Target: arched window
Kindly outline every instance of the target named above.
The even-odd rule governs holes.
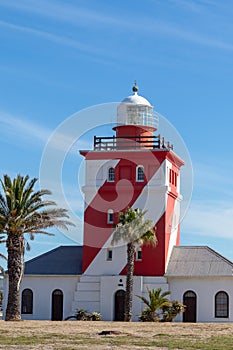
[[[111,166],[108,170],[108,181],[110,182],[114,182],[115,180],[115,169],[112,167]]]
[[[229,316],[229,298],[227,293],[223,291],[219,291],[215,296],[215,317],[218,318],[228,318]]]
[[[33,293],[31,289],[24,289],[22,292],[21,309],[21,313],[24,314],[32,314],[33,312]]]
[[[107,223],[109,224],[113,224],[114,220],[114,214],[112,209],[109,209],[107,215]]]
[[[137,165],[136,172],[136,181],[139,182],[143,182],[144,180],[144,167],[140,165],[138,167]]]

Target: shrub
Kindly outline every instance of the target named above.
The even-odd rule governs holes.
[[[77,309],[75,315],[77,320],[88,321],[101,321],[102,319],[102,318],[100,314],[101,313],[95,312],[90,313],[83,309]]]
[[[176,300],[177,301],[172,301],[170,306],[163,306],[162,309],[162,313],[163,317],[162,322],[172,322],[175,317],[180,313],[184,312],[185,310],[185,305],[184,305],[180,302]]]
[[[94,312],[90,313],[83,309],[77,309],[74,315],[69,316],[65,318],[65,321],[69,320],[73,320],[90,321],[101,321],[102,319],[101,314],[97,312]]]
[[[101,314],[97,312],[93,312],[92,311],[91,316],[92,321],[101,321],[102,319]]]
[[[85,321],[88,320],[88,314],[86,310],[82,309],[77,309],[75,315],[77,320],[81,320]]]
[[[150,309],[144,309],[146,310],[142,311],[141,316],[140,314],[139,319],[143,322],[159,322],[159,316],[155,313],[149,310]]]

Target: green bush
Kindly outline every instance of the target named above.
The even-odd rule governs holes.
[[[100,314],[101,313],[95,312],[90,313],[83,309],[77,309],[75,315],[75,316],[77,320],[88,321],[101,321],[102,319],[102,318]]]
[[[91,315],[91,320],[94,321],[101,321],[102,319],[101,314],[97,312],[92,312]]]
[[[143,322],[159,322],[159,316],[155,313],[149,310],[150,309],[144,309],[146,310],[142,311],[141,316],[140,314],[139,319]]]
[[[163,317],[161,321],[164,322],[172,322],[175,317],[180,313],[183,313],[185,310],[185,305],[184,305],[179,301],[175,300],[177,301],[172,301],[170,306],[163,306],[162,309],[162,313]]]

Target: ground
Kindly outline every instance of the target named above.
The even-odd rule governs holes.
[[[174,349],[229,350],[233,350],[233,324],[227,323],[202,324],[174,323],[138,323],[107,322],[63,321],[59,322],[49,321],[32,321],[10,322],[0,321],[0,349],[45,350],[78,350],[93,349],[97,350],[120,349],[126,350],[131,349]],[[110,331],[117,331],[118,334],[102,335],[98,335],[102,331]]]

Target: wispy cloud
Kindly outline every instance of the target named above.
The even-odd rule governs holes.
[[[51,134],[51,130],[48,129],[32,122],[31,121],[25,120],[17,116],[13,116],[7,113],[3,112],[0,111],[0,121],[2,125],[1,131],[3,131],[12,134],[13,136],[16,135],[20,138],[27,139],[31,144],[31,142],[35,143],[37,141],[44,144],[47,140],[50,134]]]
[[[183,39],[190,42],[201,45],[214,48],[221,49],[229,51],[233,51],[233,45],[230,43],[214,39],[210,37],[206,37],[200,33],[195,32],[187,31],[183,28],[181,28],[170,26],[172,27],[167,26],[164,30],[164,32],[167,32],[172,35],[177,37],[178,38]]]
[[[61,183],[55,182],[48,178],[43,179],[41,183],[41,184],[43,188],[48,188],[52,191],[53,199],[62,207],[66,207],[66,208],[71,210],[75,213],[78,213],[78,215],[83,215],[84,205],[84,201],[81,188],[79,186],[78,181],[75,185],[75,183],[71,184],[67,181],[65,181],[61,180]]]
[[[111,13],[103,13],[103,11],[95,11],[68,4],[63,2],[57,3],[46,1],[42,1],[36,6],[31,2],[26,0],[20,2],[16,1],[1,3],[1,6],[6,6],[13,9],[24,11],[47,18],[69,23],[78,27],[82,26],[86,27],[90,22],[92,30],[98,25],[97,29],[101,28],[106,30],[106,28],[117,29],[118,33],[125,33],[126,29],[128,34],[132,32],[140,36],[146,34],[150,36],[160,35],[172,37],[175,39],[193,43],[198,45],[210,47],[223,50],[233,51],[233,43],[215,39],[212,35],[205,34],[197,29],[196,31],[192,31],[186,26],[182,27],[180,23],[172,23],[167,20],[161,20],[150,16],[140,16],[140,18],[134,17],[134,23],[137,23],[136,28],[127,17],[120,17]],[[58,44],[72,47],[84,52],[93,53],[97,55],[102,55],[106,56],[106,50],[96,47],[96,45],[87,45],[86,43],[64,36],[60,36],[52,33],[31,28],[25,26],[17,25],[1,21],[0,26],[8,27],[9,29],[21,31],[25,33],[31,34]],[[189,7],[200,12],[204,4],[209,5],[205,3],[197,5],[195,2],[190,2]],[[184,6],[184,1],[180,0],[178,3]]]
[[[182,230],[184,234],[187,233],[195,235],[200,235],[204,236],[217,237],[228,238],[233,240],[233,235],[232,231],[233,223],[233,207],[231,202],[219,201],[213,200],[215,201],[194,200],[182,224]]]
[[[63,152],[65,148],[70,153],[77,155],[77,150],[82,148],[83,149],[90,149],[92,141],[84,140],[81,138],[75,138],[75,130],[64,130],[64,132],[58,132],[45,127],[44,126],[22,118],[19,116],[14,116],[8,113],[0,111],[1,134],[3,135],[3,140],[7,134],[10,138],[13,144],[17,142],[17,145],[19,139],[23,140],[25,146],[26,144],[35,145],[39,145],[43,147],[48,143],[51,137],[55,133],[56,137],[52,137],[52,140],[49,145],[56,152],[60,151]]]
[[[57,35],[49,32],[39,30],[24,26],[12,24],[4,21],[0,21],[0,26],[13,30],[32,35],[39,37],[48,41],[67,46],[72,47],[84,52],[95,53],[95,54],[102,53],[97,49],[92,46],[89,46],[78,41],[61,35]]]
[[[201,1],[192,0],[186,1],[188,0],[170,0],[170,3],[175,4],[173,5],[178,6],[183,9],[187,11],[189,11],[197,13],[201,13],[210,12],[211,8],[215,8],[217,4],[216,3],[215,1],[211,0],[199,0]]]
[[[183,233],[213,237],[220,237],[233,239],[233,234],[231,229],[233,226],[233,180],[231,176],[227,176],[233,172],[232,163],[221,163],[220,160],[217,164],[215,160],[209,159],[209,163],[199,162],[193,162],[194,172],[194,187],[193,198],[189,209],[182,223],[182,229]]]
[[[43,75],[38,72],[26,69],[19,69],[18,65],[15,64],[15,62],[10,62],[8,61],[3,64],[0,63],[0,72],[1,76],[2,74],[10,76],[16,79],[16,75],[20,79],[28,80],[31,84],[31,80],[36,81],[41,84],[54,88],[59,88],[66,89],[66,91],[72,88],[69,83],[70,82],[66,83],[56,78],[53,79]]]
[[[109,24],[114,25],[125,25],[130,26],[129,22],[126,21],[120,18],[115,17],[109,14],[105,14],[101,11],[97,12],[77,5],[74,6],[65,2],[52,2],[48,0],[40,0],[36,6],[31,1],[25,0],[20,1],[12,0],[9,2],[5,2],[0,4],[2,6],[21,11],[30,13],[59,21],[67,22],[76,26],[85,25],[88,23],[95,23],[103,25]]]
[[[224,198],[229,200],[233,198],[233,178],[228,174],[232,174],[233,168],[232,163],[226,162],[222,162],[219,158],[217,162],[217,160],[209,158],[209,163],[204,163],[199,161],[197,162],[193,162],[194,176],[194,191],[202,192],[203,198],[208,190],[209,195],[213,194],[215,197],[218,196],[220,201]]]

